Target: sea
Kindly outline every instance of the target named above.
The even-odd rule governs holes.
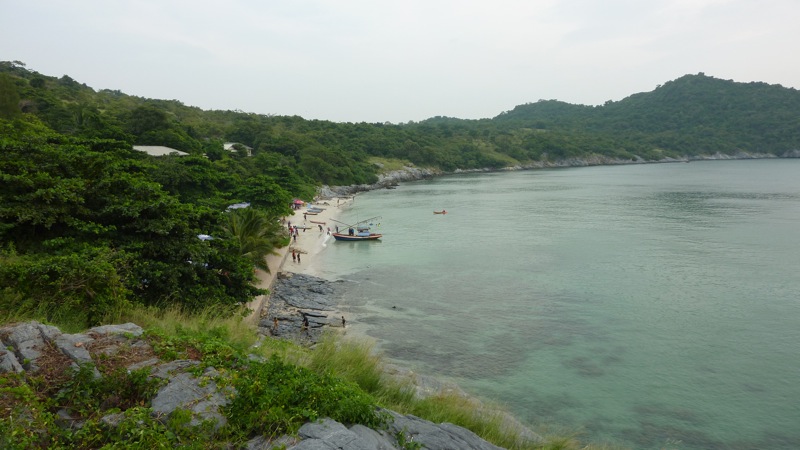
[[[569,168],[448,175],[359,194],[338,215],[345,224],[366,220],[384,238],[373,242],[328,242],[313,262],[320,277],[345,281],[341,309],[348,317],[348,334],[369,336],[386,359],[420,372],[456,382],[470,394],[503,407],[537,431],[572,436],[582,442],[634,449],[800,449],[800,159],[765,159]]]

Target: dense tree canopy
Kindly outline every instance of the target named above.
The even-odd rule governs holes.
[[[254,168],[232,164],[226,167],[202,158],[151,157],[131,149],[126,142],[72,137],[53,132],[31,115],[14,121],[0,121],[0,287],[0,310],[27,308],[53,320],[68,315],[75,321],[91,324],[132,302],[152,305],[181,304],[191,308],[214,304],[231,306],[248,301],[260,291],[252,286],[254,264],[262,266],[253,252],[243,253],[233,241],[224,239],[205,241],[198,238],[202,234],[225,236],[226,229],[225,204],[247,199],[248,191],[229,171],[233,168],[252,179]],[[263,227],[260,238],[272,248],[280,244],[282,228],[277,225],[277,217],[288,212],[291,195],[266,175],[258,175],[260,181],[247,186],[269,186],[273,191],[262,189],[252,202],[262,207]]]
[[[435,117],[414,124],[342,123],[230,111],[204,111],[173,100],[143,99],[112,90],[97,91],[65,75],[58,78],[37,73],[16,62],[0,62],[0,310],[27,308],[48,316],[72,315],[89,324],[131,303],[160,305],[176,303],[192,307],[211,304],[232,305],[247,301],[258,291],[252,287],[253,269],[281,239],[277,219],[287,213],[294,196],[310,200],[320,184],[343,185],[373,183],[383,163],[417,165],[446,171],[543,164],[598,157],[619,160],[649,160],[717,153],[759,152],[779,154],[800,148],[800,92],[766,83],[736,83],[699,74],[685,76],[646,92],[600,106],[573,105],[553,100],[524,104],[490,119],[475,120]],[[132,149],[133,144],[166,146],[187,152],[189,156],[152,157]],[[248,201],[253,209],[246,213],[225,213],[227,205]],[[236,142],[233,152],[223,149],[224,142]],[[216,236],[211,240],[198,240],[198,235]]]

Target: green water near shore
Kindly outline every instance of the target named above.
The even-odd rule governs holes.
[[[585,440],[642,448],[800,448],[800,358],[796,357],[800,339],[800,238],[800,160],[757,160],[582,168],[448,176],[358,195],[352,207],[342,211],[340,219],[349,223],[379,215],[375,228],[386,235],[381,242],[332,242],[316,257],[321,277],[348,280],[343,308],[352,318],[348,326],[374,337],[387,357],[423,372],[452,379],[471,393],[503,403],[517,416],[535,426],[554,424],[580,431]],[[432,215],[444,207],[448,215]]]

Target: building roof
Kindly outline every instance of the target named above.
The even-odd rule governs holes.
[[[234,151],[236,150],[235,146],[240,146],[244,148],[249,152],[252,151],[252,147],[239,143],[233,142],[225,142],[227,143],[223,143],[223,146],[224,150],[230,151]]]
[[[185,156],[189,154],[169,147],[163,146],[133,146],[134,151],[135,150],[144,152],[152,156],[162,156],[174,154],[178,156]]]

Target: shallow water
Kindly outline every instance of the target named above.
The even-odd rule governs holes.
[[[351,317],[349,328],[375,337],[386,356],[423,372],[453,379],[473,394],[500,402],[533,427],[560,426],[579,431],[581,439],[639,448],[800,448],[800,360],[797,356],[800,334],[800,240],[800,160],[755,160],[581,168],[447,176],[358,195],[352,207],[342,212],[341,220],[348,223],[380,215],[374,224],[385,235],[381,242],[330,242],[315,262],[322,277],[350,280],[343,308]],[[431,214],[444,208],[448,215]]]

